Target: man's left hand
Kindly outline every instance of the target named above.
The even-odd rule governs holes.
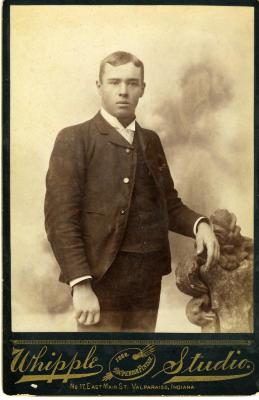
[[[204,250],[204,246],[206,247],[207,251],[207,260],[205,265],[207,267],[212,264],[219,260],[220,254],[220,249],[219,244],[215,235],[209,224],[205,222],[200,222],[202,223],[199,223],[197,232],[196,237],[197,251],[197,255],[201,254]]]

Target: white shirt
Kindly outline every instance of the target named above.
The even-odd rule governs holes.
[[[101,114],[105,120],[121,134],[131,145],[133,143],[135,128],[136,130],[136,119],[133,120],[126,128],[120,123],[118,119],[110,114],[103,108],[101,108]]]
[[[118,119],[110,114],[103,108],[102,107],[100,112],[103,118],[113,127],[131,144],[133,143],[134,135],[136,128],[136,119],[133,120],[126,128],[120,123]],[[76,278],[70,281],[69,284],[72,287],[78,283],[82,281],[87,279],[91,279],[93,277],[90,275],[85,275],[78,278]],[[201,219],[205,218],[203,217],[199,217],[201,218],[198,218],[194,225],[193,232],[194,230],[194,234],[196,237],[197,225]]]

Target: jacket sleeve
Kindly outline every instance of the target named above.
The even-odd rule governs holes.
[[[72,280],[81,276],[91,274],[90,268],[87,259],[82,233],[81,223],[82,213],[82,207],[84,195],[85,166],[84,153],[84,144],[80,137],[80,133],[72,128],[66,128],[58,134],[51,156],[46,181],[45,212],[45,226],[48,239],[51,244],[53,251],[61,270],[60,280],[67,283]]]
[[[193,210],[184,205],[175,188],[174,184],[166,158],[160,139],[157,134],[155,134],[158,148],[158,154],[159,170],[162,175],[163,187],[164,195],[165,195],[168,214],[169,230],[190,237],[195,237],[194,232],[194,223],[200,218],[205,216],[197,213]]]

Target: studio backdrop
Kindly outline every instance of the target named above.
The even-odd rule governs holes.
[[[253,237],[253,92],[254,88],[253,55],[253,9],[245,7],[187,6],[62,6],[11,6],[11,148],[11,256],[12,330],[20,332],[34,331],[76,331],[69,287],[58,281],[59,269],[47,240],[44,225],[45,179],[50,156],[56,136],[62,128],[88,120],[96,114],[100,106],[100,100],[95,85],[101,60],[114,51],[121,50],[133,53],[144,62],[146,90],[137,110],[137,121],[143,126],[157,132],[161,138],[176,187],[183,202],[201,214],[209,216],[217,209],[226,209],[235,214],[243,236]],[[200,328],[188,321],[185,309],[190,297],[182,293],[176,286],[175,269],[185,256],[193,252],[194,241],[171,233],[172,273],[164,278],[163,282],[157,327],[157,332],[200,332]]]

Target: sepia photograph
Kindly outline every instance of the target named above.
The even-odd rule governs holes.
[[[11,295],[11,328],[13,332],[87,332],[222,333],[254,333],[253,311],[254,151],[254,11],[253,7],[159,5],[10,5],[10,169]]]

